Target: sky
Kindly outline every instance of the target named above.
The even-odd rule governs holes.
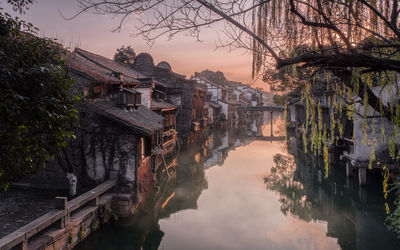
[[[66,46],[75,45],[97,54],[112,58],[117,48],[129,45],[134,48],[136,53],[146,52],[152,55],[156,64],[161,61],[166,61],[170,63],[174,71],[189,77],[195,72],[207,69],[215,71],[222,71],[228,79],[245,83],[251,83],[253,87],[261,87],[268,90],[268,85],[260,80],[253,80],[251,76],[252,55],[246,50],[236,50],[230,51],[225,48],[217,48],[218,36],[222,34],[223,24],[217,24],[208,29],[203,30],[200,37],[202,43],[193,38],[179,35],[169,41],[166,37],[159,38],[151,47],[140,37],[134,37],[130,34],[135,33],[133,20],[127,20],[120,32],[111,32],[118,25],[118,19],[89,13],[84,13],[71,20],[66,20],[62,17],[72,17],[78,10],[75,0],[38,0],[35,4],[31,5],[24,15],[18,15],[22,19],[31,23],[40,30],[39,34],[52,38],[56,38]],[[1,1],[0,6],[10,13],[16,14],[5,1]]]

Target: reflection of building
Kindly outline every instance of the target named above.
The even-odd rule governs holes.
[[[346,179],[343,168],[334,168],[326,179],[325,176],[323,159],[305,153],[294,139],[288,143],[288,151],[292,154],[287,157],[275,158],[284,160],[277,161],[271,175],[266,178],[268,188],[276,191],[280,194],[281,208],[282,212],[291,214],[305,221],[323,221],[327,223],[327,235],[338,239],[338,242],[342,249],[392,249],[396,241],[398,250],[400,246],[400,242],[396,238],[395,234],[386,230],[385,221],[384,199],[381,193],[376,191],[381,189],[371,184],[366,190],[355,188],[357,184]]]
[[[218,165],[222,164],[222,159],[220,159],[218,152],[218,148],[222,143],[221,137],[219,131],[216,131],[210,135],[208,139],[208,147],[209,156],[208,158],[205,162],[204,168],[206,169],[216,165]]]
[[[93,236],[93,240],[89,242],[84,242],[81,249],[90,249],[86,245],[91,245],[91,249],[107,248],[116,249],[122,249],[128,246],[134,249],[156,249],[160,246],[164,233],[160,229],[159,219],[166,218],[180,211],[188,209],[197,209],[198,200],[203,190],[207,189],[208,185],[205,174],[206,169],[223,163],[229,151],[255,140],[255,138],[247,138],[247,131],[248,127],[246,123],[246,126],[242,126],[226,131],[215,130],[212,134],[198,137],[193,144],[189,144],[183,145],[179,152],[177,159],[177,166],[171,169],[171,177],[167,179],[163,167],[157,168],[157,180],[154,189],[154,195],[150,195],[144,204],[139,207],[133,218],[128,221],[124,220],[117,224],[105,229],[106,233],[98,234],[103,237]],[[256,123],[262,126],[262,122]]]

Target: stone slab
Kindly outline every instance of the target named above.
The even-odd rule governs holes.
[[[78,224],[80,223],[89,215],[93,213],[97,210],[97,207],[87,207],[80,210],[76,213],[72,215],[71,214],[70,221],[73,222],[74,224]]]

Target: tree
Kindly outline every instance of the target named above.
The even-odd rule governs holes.
[[[196,72],[195,71],[194,76],[200,76],[205,78],[209,80],[218,84],[224,85],[227,81],[228,81],[224,75],[224,73],[219,71],[214,72],[210,70],[207,69],[200,72]]]
[[[217,84],[222,85],[228,85],[238,86],[243,85],[243,83],[234,81],[231,81],[226,78],[223,72],[217,71],[215,72],[207,69],[200,72],[196,72],[195,71],[194,76],[198,76],[203,77]]]
[[[43,166],[47,159],[58,154],[59,149],[66,146],[66,139],[74,137],[73,130],[77,124],[78,118],[75,106],[79,98],[71,90],[73,82],[69,77],[64,64],[65,51],[60,45],[49,39],[36,37],[34,33],[36,29],[30,24],[12,17],[0,9],[0,80],[1,84],[0,101],[0,188],[6,189],[10,181],[14,178]],[[27,3],[32,1],[8,1],[17,9],[22,11]]]
[[[131,0],[122,2],[117,0],[108,1],[98,0],[77,0],[83,11],[91,10],[99,14],[111,14],[121,16],[121,25],[115,29],[118,30],[127,16],[135,15],[141,25],[138,29],[137,35],[142,35],[149,42],[165,34],[171,37],[180,32],[199,38],[201,29],[219,21],[225,21],[228,25],[227,36],[233,40],[227,46],[244,47],[253,51],[253,68],[255,73],[261,70],[273,60],[277,69],[292,65],[298,65],[302,68],[312,68],[316,70],[329,69],[342,78],[345,85],[353,90],[360,86],[359,93],[362,99],[367,92],[369,105],[379,112],[383,106],[384,114],[390,121],[394,118],[389,115],[390,106],[384,105],[368,86],[359,83],[365,75],[378,74],[384,74],[388,72],[400,72],[400,63],[397,59],[398,55],[400,32],[398,26],[399,8],[397,0],[376,0],[371,2],[364,0],[314,0],[310,1],[290,0],[228,1],[216,0],[212,1],[200,0],[189,1],[185,0],[179,0],[168,3],[159,0],[141,1]],[[298,54],[291,54],[294,48],[300,45],[309,48]],[[250,42],[245,42],[245,35],[251,38]],[[357,83],[349,80],[357,77]]]
[[[132,46],[128,46],[126,47],[122,46],[121,48],[117,48],[117,50],[115,54],[114,55],[114,60],[120,62],[128,64],[133,64],[136,54],[133,48],[130,47]]]

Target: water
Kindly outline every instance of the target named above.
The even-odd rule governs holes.
[[[176,178],[160,185],[159,191],[142,210],[140,214],[126,221],[119,221],[97,232],[81,245],[79,249],[250,249],[400,249],[400,242],[393,233],[386,230],[384,223],[384,203],[379,181],[369,179],[369,186],[365,189],[359,189],[355,180],[347,180],[340,166],[334,167],[328,177],[324,179],[323,165],[320,160],[306,156],[297,145],[294,137],[287,145],[281,141],[255,141],[247,136],[270,136],[271,128],[258,122],[237,130],[215,133],[199,143],[187,147],[179,153]],[[273,135],[282,135],[282,120],[278,118],[275,122]]]

